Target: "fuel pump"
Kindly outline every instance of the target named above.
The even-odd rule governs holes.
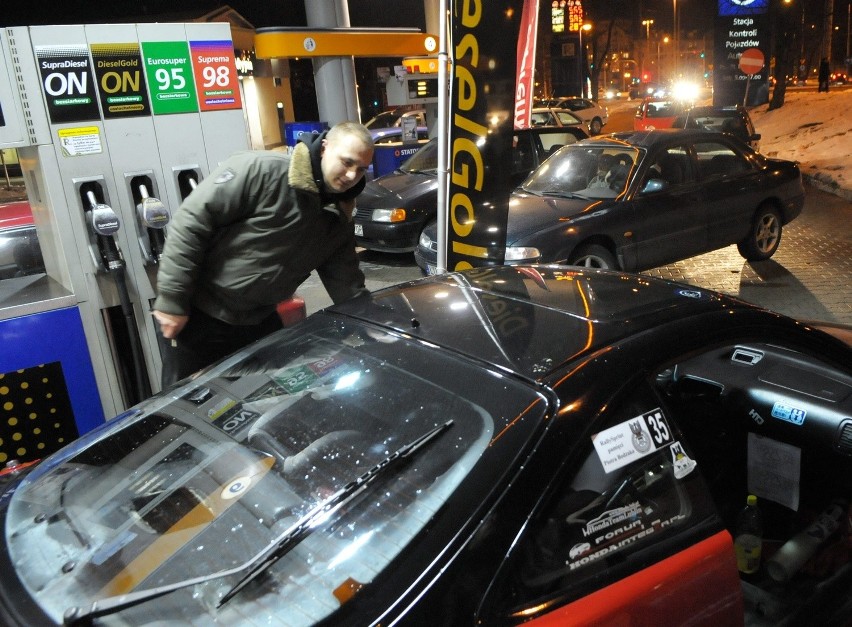
[[[157,264],[163,251],[167,226],[171,218],[171,212],[160,199],[149,194],[150,179],[146,176],[142,176],[131,179],[131,188],[133,192],[133,197],[136,202],[137,232],[142,254],[146,265]]]
[[[147,379],[141,344],[136,328],[132,305],[126,281],[125,264],[122,254],[115,237],[122,225],[116,212],[110,206],[99,199],[97,193],[100,189],[96,183],[89,183],[80,187],[87,224],[90,234],[90,251],[97,269],[109,273],[114,279],[127,329],[132,356],[133,386],[128,386],[129,393],[134,397],[129,399],[131,404],[137,403],[151,395],[151,389]]]

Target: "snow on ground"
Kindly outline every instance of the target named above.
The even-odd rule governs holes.
[[[803,174],[815,185],[852,201],[852,91],[835,89],[826,93],[792,90],[786,92],[784,105],[778,109],[768,112],[768,104],[750,108],[749,112],[758,133],[762,135],[760,150],[764,155],[799,161]]]

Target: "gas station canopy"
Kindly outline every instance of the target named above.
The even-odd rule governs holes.
[[[438,36],[423,33],[418,29],[374,28],[365,29],[347,28],[313,29],[299,28],[270,27],[258,29],[254,37],[256,58],[319,57],[348,56],[372,56],[385,57],[436,54],[438,47]]]

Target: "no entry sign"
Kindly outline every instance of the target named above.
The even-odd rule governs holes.
[[[743,51],[739,60],[739,69],[744,73],[750,76],[755,74],[763,68],[764,64],[764,55],[758,48],[750,48]]]

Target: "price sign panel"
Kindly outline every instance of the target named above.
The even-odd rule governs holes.
[[[232,41],[194,41],[190,42],[198,101],[202,111],[243,108],[242,107]]]
[[[173,42],[143,42],[142,46],[145,69],[149,87],[151,104],[155,115],[198,112],[198,104],[188,45],[187,41],[175,41]]]

